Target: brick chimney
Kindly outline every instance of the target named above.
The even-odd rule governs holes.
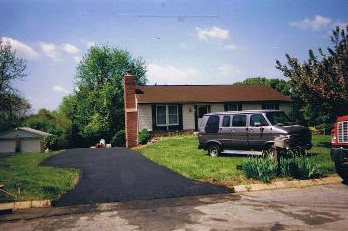
[[[138,128],[137,129],[138,118],[136,101],[135,94],[135,79],[134,75],[128,74],[127,73],[124,77],[124,96],[125,118],[125,130],[126,146],[127,148],[131,148],[137,146]]]

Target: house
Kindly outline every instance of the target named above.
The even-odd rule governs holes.
[[[135,86],[135,80],[133,75],[126,75],[124,79],[124,92],[126,139],[126,143],[127,147],[133,147],[137,145],[137,135],[142,129],[146,129],[150,131],[162,131],[197,130],[200,120],[204,114],[211,112],[268,109],[278,109],[289,113],[291,100],[279,92],[268,86],[264,85],[164,85],[142,86]]]
[[[44,138],[51,134],[30,128],[26,127],[19,127],[0,134],[0,153],[12,153],[19,152],[23,153],[38,152],[44,152]]]

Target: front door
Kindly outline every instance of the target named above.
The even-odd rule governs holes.
[[[195,130],[198,130],[199,125],[203,116],[208,113],[210,113],[210,105],[196,105],[195,108]]]

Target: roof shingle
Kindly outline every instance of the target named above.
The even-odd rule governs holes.
[[[150,86],[136,86],[136,96],[138,103],[184,103],[213,102],[252,102],[269,101],[290,102],[290,99],[271,87],[266,85],[154,85]]]

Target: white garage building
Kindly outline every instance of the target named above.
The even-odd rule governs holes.
[[[38,152],[43,152],[45,148],[44,145],[44,138],[51,134],[30,128],[26,127],[20,127],[0,134],[0,153],[10,153],[19,152],[23,153]]]

